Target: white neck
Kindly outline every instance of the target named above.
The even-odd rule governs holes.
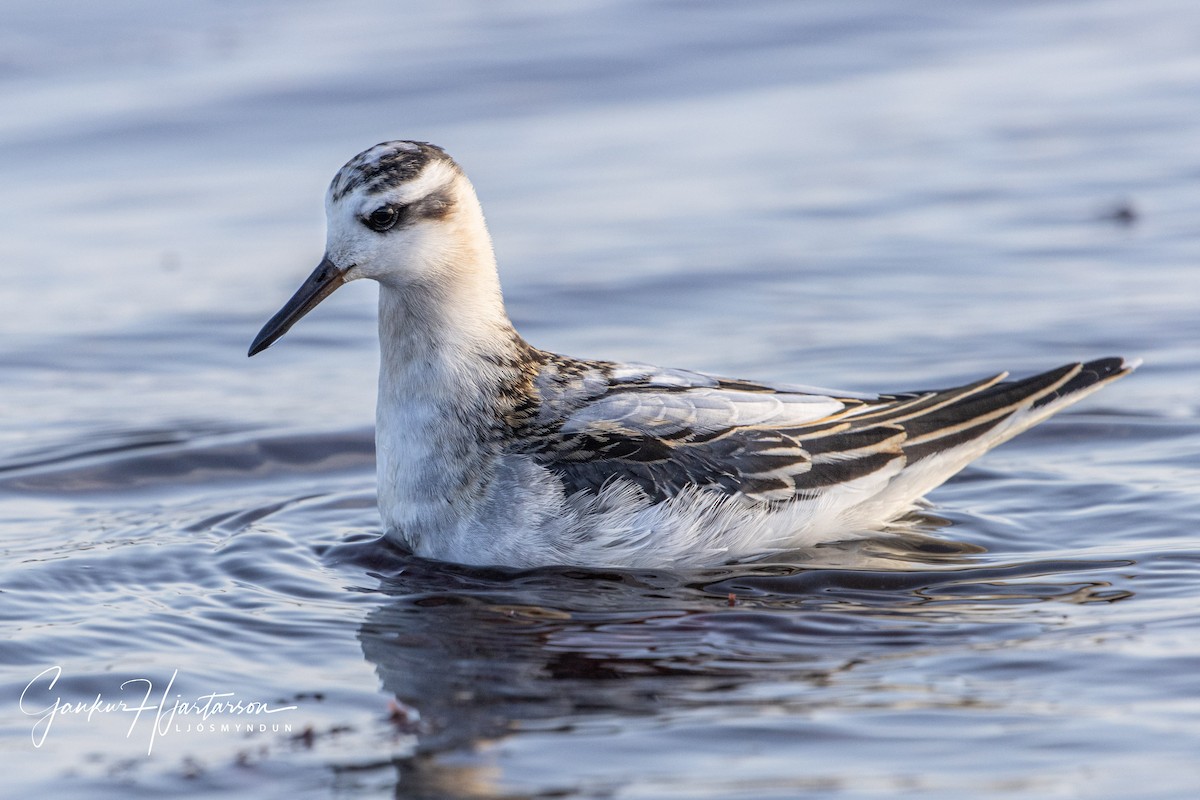
[[[447,527],[461,505],[482,494],[493,475],[499,419],[499,392],[511,381],[512,359],[519,343],[504,309],[490,239],[472,191],[456,207],[452,217],[441,223],[447,235],[420,274],[434,276],[437,280],[381,281],[379,301],[380,368],[376,438],[380,507],[391,517],[384,520],[386,527],[399,529],[413,547],[428,532]]]

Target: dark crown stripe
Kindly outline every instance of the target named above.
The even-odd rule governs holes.
[[[396,140],[381,143],[360,153],[345,164],[333,179],[330,188],[331,197],[335,202],[363,186],[370,193],[381,193],[414,179],[433,161],[442,161],[458,169],[457,165],[449,155],[439,147],[425,142]]]

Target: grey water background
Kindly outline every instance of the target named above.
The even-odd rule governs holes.
[[[4,794],[47,797],[412,797],[416,798],[1195,797],[1200,781],[1200,13],[1192,2],[698,2],[190,3],[5,1],[0,47],[0,733]],[[322,255],[324,190],[335,169],[360,149],[390,137],[427,139],[446,146],[474,179],[493,230],[512,317],[534,344],[578,355],[641,360],[737,376],[869,390],[921,388],[1114,353],[1145,358],[1141,371],[982,459],[932,495],[932,507],[889,536],[746,565],[688,573],[554,569],[514,573],[421,562],[377,543],[371,434],[376,357],[373,285],[347,286],[265,354],[246,360],[248,341]],[[244,713],[183,714],[214,693]]]

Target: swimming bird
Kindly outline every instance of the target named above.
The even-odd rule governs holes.
[[[467,564],[524,567],[559,565],[648,568],[710,565],[869,533],[912,510],[919,499],[985,452],[1132,370],[1137,365],[1116,357],[1071,364],[1013,382],[1004,373],[950,389],[870,395],[762,383],[642,364],[572,358],[535,348],[516,332],[505,310],[492,244],[477,195],[464,172],[444,150],[427,142],[390,140],[356,155],[337,172],[326,195],[327,247],[320,264],[252,342],[249,356],[264,350],[340,285],[362,278],[378,281],[380,356],[376,433],[378,501],[386,536],[419,556]]]

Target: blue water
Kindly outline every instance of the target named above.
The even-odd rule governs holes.
[[[1200,11],[1190,2],[649,2],[407,4],[68,2],[9,1],[0,33],[0,399],[0,765],[12,796],[402,798],[1194,797],[1200,786],[1200,192]],[[379,544],[373,480],[374,287],[344,288],[265,354],[246,360],[247,343],[322,255],[324,189],[336,168],[365,146],[395,137],[441,143],[470,173],[490,218],[511,315],[531,342],[575,355],[647,361],[738,376],[870,390],[908,390],[1114,353],[1146,359],[1139,372],[986,457],[939,489],[905,535],[815,549],[767,563],[690,573],[475,570],[417,560]]]

